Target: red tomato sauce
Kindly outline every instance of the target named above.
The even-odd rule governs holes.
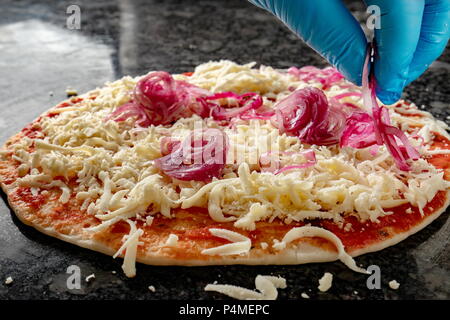
[[[42,205],[46,203],[48,197],[41,194],[35,195],[31,194],[31,189],[28,187],[18,187],[15,193],[15,197],[17,200],[25,202],[29,207],[35,209],[39,209]]]
[[[74,97],[70,99],[70,102],[73,104],[79,103],[79,102],[83,101],[83,98],[79,97]]]
[[[74,97],[67,101],[63,102],[57,105],[55,108],[60,109],[58,108],[63,108],[71,106],[78,104],[84,100],[83,98],[79,97]],[[61,113],[57,112],[51,112],[51,111],[46,115],[50,118],[52,118],[57,116]],[[95,101],[96,97],[96,96],[92,96],[88,98]]]
[[[447,180],[450,180],[450,154],[436,154],[427,159],[428,162],[434,166],[445,170],[444,178]],[[432,150],[436,148],[450,150],[450,141],[445,137],[437,133],[433,132],[435,136],[433,144],[430,149]]]
[[[40,116],[37,120],[29,124],[21,131],[23,135],[31,139],[36,139],[41,133],[41,128],[35,125],[40,122],[42,118]]]
[[[192,229],[189,229],[182,233],[180,239],[183,240],[187,239],[192,240],[215,240],[221,242],[226,243],[230,242],[225,239],[214,236],[210,233],[209,229],[212,228],[221,228],[218,226],[207,226],[209,227],[204,227]]]
[[[67,102],[63,102],[57,105],[56,108],[63,108],[68,107],[72,105],[72,103],[65,101]]]
[[[128,224],[124,221],[119,221],[112,226],[110,230],[111,233],[115,233],[124,234],[129,233],[130,228]]]
[[[338,226],[334,222],[327,220],[323,220],[313,224],[324,228],[332,232],[341,239],[348,252],[380,241],[388,239],[395,235],[409,230],[423,221],[423,219],[433,213],[435,208],[439,208],[444,205],[446,198],[446,191],[439,191],[433,199],[424,209],[424,216],[422,217],[417,207],[414,207],[409,204],[405,204],[394,208],[385,209],[385,211],[391,211],[394,213],[379,218],[379,223],[368,221],[362,223],[355,216],[346,217],[344,223],[351,223],[352,226],[350,231],[346,231]],[[412,213],[406,213],[407,208],[411,208]]]

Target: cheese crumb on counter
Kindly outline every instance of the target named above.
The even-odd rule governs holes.
[[[393,280],[389,282],[389,287],[394,290],[395,290],[399,289],[400,285],[400,283],[395,280]]]
[[[331,288],[332,284],[333,276],[331,273],[327,272],[321,277],[323,278],[319,279],[319,284],[318,288],[321,292],[325,292],[329,290]]]
[[[85,279],[86,282],[90,282],[95,279],[95,274],[90,274],[92,275],[88,275]]]
[[[151,284],[148,288],[151,292],[155,292],[156,290],[154,286],[152,285]]]
[[[301,293],[301,297],[305,299],[309,299],[311,297],[306,293]]]
[[[78,94],[78,91],[76,89],[69,87],[67,87],[65,91],[68,97],[75,96],[79,95]]]
[[[7,285],[11,284],[14,280],[13,279],[10,275],[9,277],[7,277],[4,283]]]

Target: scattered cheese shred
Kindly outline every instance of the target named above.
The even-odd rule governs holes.
[[[85,278],[85,280],[86,282],[90,282],[95,279],[95,274],[91,274],[89,275]]]
[[[247,237],[235,232],[226,229],[210,228],[209,231],[212,235],[228,240],[234,243],[227,244],[212,248],[204,249],[201,253],[205,255],[235,255],[244,254],[248,253],[251,247],[251,240]]]
[[[306,237],[320,237],[328,240],[333,243],[338,251],[338,259],[351,269],[351,270],[362,273],[367,273],[366,270],[357,266],[355,260],[345,251],[344,246],[341,240],[333,233],[325,229],[317,227],[309,226],[305,226],[301,227],[297,227],[292,229],[286,233],[281,242],[278,242],[272,246],[276,249],[281,250],[285,248],[287,244],[295,240]]]
[[[232,285],[214,284],[209,284],[205,287],[205,291],[213,291],[221,293],[233,298],[240,300],[276,300],[278,296],[278,288],[283,289],[287,287],[285,279],[281,277],[269,276],[258,275],[255,279],[255,286],[258,291],[256,291]]]
[[[130,220],[127,220],[130,226],[130,231],[127,239],[126,240],[112,258],[116,258],[119,255],[126,249],[123,263],[122,268],[124,272],[127,277],[134,277],[136,274],[136,265],[135,267],[136,259],[137,249],[139,242],[139,238],[143,233],[143,229],[137,229],[135,223]]]

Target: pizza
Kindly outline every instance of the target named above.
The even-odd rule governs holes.
[[[115,257],[123,258],[123,270],[129,278],[136,275],[135,261],[150,265],[298,264],[340,260],[355,271],[364,272],[355,262],[353,257],[394,245],[426,226],[444,212],[449,205],[450,143],[446,125],[412,103],[402,100],[392,106],[380,106],[373,93],[373,81],[366,80],[362,89],[347,81],[336,69],[308,67],[280,70],[267,66],[255,67],[255,63],[241,65],[225,60],[205,63],[196,67],[195,71],[178,74],[156,71],[134,78],[128,76],[79,96],[70,98],[47,111],[6,142],[0,152],[0,182],[12,209],[21,221],[50,236]]]

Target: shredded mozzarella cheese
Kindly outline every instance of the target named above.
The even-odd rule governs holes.
[[[143,229],[137,229],[135,223],[130,220],[126,220],[130,226],[130,231],[128,236],[126,240],[119,249],[114,255],[113,258],[115,258],[119,255],[125,250],[124,261],[122,267],[124,272],[127,277],[134,277],[136,274],[136,269],[135,264],[136,262],[137,248],[139,244],[139,238],[143,233]]]
[[[269,276],[258,275],[255,279],[255,286],[258,291],[251,290],[237,286],[231,285],[213,284],[209,284],[205,287],[205,291],[213,291],[221,293],[233,298],[241,300],[276,300],[278,296],[278,288],[283,289],[287,287],[285,279],[281,277]]]
[[[205,249],[200,253],[207,255],[236,255],[248,253],[251,247],[251,240],[247,237],[235,232],[226,229],[210,228],[209,231],[212,235],[228,240],[234,243],[227,244],[217,247]]]
[[[341,240],[333,233],[325,229],[317,227],[309,226],[304,226],[291,229],[291,230],[286,233],[281,242],[278,242],[272,246],[276,249],[281,250],[285,248],[287,244],[295,240],[306,237],[320,237],[328,240],[333,243],[338,251],[338,256],[339,260],[352,270],[362,273],[367,273],[366,270],[357,266],[354,260],[345,250]]]

